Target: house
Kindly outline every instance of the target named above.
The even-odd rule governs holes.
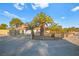
[[[36,35],[40,35],[40,27],[35,27],[34,30],[34,34]]]
[[[18,30],[27,30],[28,28],[28,24],[23,24],[17,28],[15,29]]]
[[[44,30],[44,36],[51,36],[50,32],[51,34],[51,32],[50,28],[49,30],[48,27],[45,27]],[[40,35],[40,27],[35,27],[34,30],[35,35]]]
[[[40,27],[35,27],[34,30],[34,32],[40,32]]]
[[[28,24],[23,24],[17,28],[16,29],[16,30],[20,30],[20,33],[25,33],[28,29]]]
[[[46,27],[45,26],[44,36],[51,36],[51,30]]]

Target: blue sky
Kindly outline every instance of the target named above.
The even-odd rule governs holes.
[[[8,23],[12,20],[11,19],[15,17],[16,18],[20,18],[24,23],[29,22],[30,22],[37,13],[42,12],[43,12],[52,17],[55,22],[63,26],[64,27],[74,27],[72,26],[77,27],[79,27],[79,3],[68,3],[70,4],[66,3],[50,3],[52,4],[44,3],[0,3],[0,24],[3,23],[10,24]]]

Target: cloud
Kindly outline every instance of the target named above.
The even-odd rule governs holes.
[[[15,18],[14,17],[18,18],[20,17],[7,11],[3,11],[3,15],[11,18]]]
[[[14,7],[19,10],[23,10],[24,8],[24,3],[16,3],[15,2]]]
[[[64,15],[63,17],[62,15],[61,19],[65,19]]]
[[[7,11],[3,11],[2,15],[3,15],[9,18],[14,18],[25,19],[25,18],[18,16],[14,14]]]
[[[78,11],[79,11],[79,6],[74,7],[71,11],[75,11],[73,12]]]
[[[34,3],[33,2],[32,7],[35,11],[38,7],[39,8],[43,9],[49,6],[48,3]]]

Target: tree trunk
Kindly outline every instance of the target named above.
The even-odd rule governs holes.
[[[44,24],[40,26],[40,36],[44,36]]]
[[[34,39],[34,33],[33,28],[31,29],[32,39]]]

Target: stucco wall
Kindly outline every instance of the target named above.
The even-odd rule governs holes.
[[[9,30],[0,30],[0,36],[8,36],[9,34]]]

